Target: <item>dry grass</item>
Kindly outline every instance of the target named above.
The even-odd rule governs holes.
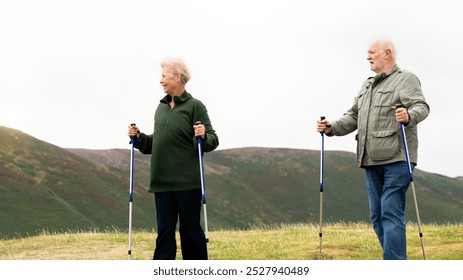
[[[319,249],[318,225],[301,225],[283,225],[264,228],[256,228],[249,230],[228,230],[209,232],[211,259],[220,260],[311,260],[318,259]],[[114,231],[112,232],[90,232],[58,234],[45,232],[37,236],[18,239],[0,240],[0,259],[7,260],[120,260],[127,259],[128,244],[127,233]],[[372,228],[367,224],[337,224],[324,225],[322,249],[323,259],[332,260],[376,260],[382,258],[382,252]],[[423,225],[423,229],[425,246],[427,258],[437,260],[442,259],[463,260],[463,224],[442,226],[434,225]],[[144,231],[134,231],[132,241],[132,259],[151,259],[154,247],[155,233]],[[407,230],[408,255],[410,259],[422,259],[421,247],[417,227],[409,223]],[[178,258],[181,258],[180,244],[178,244]]]

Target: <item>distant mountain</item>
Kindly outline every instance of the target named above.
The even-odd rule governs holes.
[[[112,228],[127,229],[130,150],[121,149],[105,150],[65,149],[46,143],[16,130],[0,127],[0,190],[2,202],[0,206],[0,236],[33,234],[43,229],[55,231],[74,229]],[[318,223],[319,211],[319,151],[271,148],[250,148],[245,148],[214,151],[205,155],[205,167],[209,229],[214,230],[225,228],[246,228],[250,226],[305,222]],[[368,221],[368,204],[365,187],[363,170],[356,167],[355,155],[348,152],[328,151],[325,155],[324,218],[325,222],[351,221]],[[436,223],[461,222],[463,217],[463,181],[415,169],[414,175],[422,223]],[[155,228],[155,215],[153,195],[147,192],[149,177],[149,155],[143,155],[137,151],[135,157],[135,167],[134,228]],[[410,190],[407,205],[407,221],[416,221]]]

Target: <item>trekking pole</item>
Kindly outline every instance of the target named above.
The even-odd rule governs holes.
[[[134,145],[135,137],[131,137],[131,142],[130,140],[131,147],[131,151],[130,172],[130,176],[129,197],[129,223],[128,228],[129,226],[128,237],[128,259],[131,260],[131,249],[132,229],[132,212],[133,192],[134,172]],[[132,123],[131,126],[136,126],[136,124]]]
[[[323,202],[323,195],[324,179],[323,181],[324,175],[324,132],[320,132],[322,141],[321,142],[320,164],[320,212],[319,233],[319,260],[323,259],[322,258],[322,224],[323,218],[322,220]],[[320,119],[323,121],[325,118],[325,116],[321,116]]]
[[[415,190],[414,183],[411,166],[409,155],[404,126],[404,125],[401,121],[400,125],[402,137],[407,164],[410,182],[410,183],[412,190],[413,195],[416,214],[420,239],[422,251],[423,259],[426,260],[424,245],[423,238],[423,234],[421,228],[421,223],[419,211],[416,194]],[[401,104],[397,105],[396,104],[396,108],[406,108]]]
[[[201,188],[202,194],[202,201],[204,217],[205,232],[206,244],[207,255],[207,259],[209,259],[209,248],[208,227],[207,218],[206,197],[205,181],[204,172],[204,165],[202,147],[202,138],[198,135],[196,138],[198,146],[199,161],[200,167]],[[202,122],[198,121],[194,123],[197,125],[202,124],[200,123]]]

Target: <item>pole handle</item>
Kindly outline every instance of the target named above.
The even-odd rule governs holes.
[[[325,116],[321,116],[320,119],[321,121],[325,120]],[[332,125],[327,125],[328,128],[332,127],[330,126]]]
[[[399,103],[393,106],[397,109],[400,108],[406,108],[403,104]],[[401,121],[401,127],[405,126],[404,125],[403,121],[402,123]]]
[[[201,143],[202,140],[200,136],[196,136],[197,142],[197,143]],[[202,122],[201,121],[197,121],[193,124],[198,125],[202,124]]]
[[[400,108],[408,108],[403,105],[404,104],[399,103],[395,105],[394,106],[396,110]]]
[[[320,120],[322,121],[325,120],[325,116],[320,116]],[[332,126],[330,125],[325,126],[328,128],[329,128]],[[322,136],[324,133],[325,132],[321,132]]]
[[[130,125],[131,127],[135,127],[136,125],[136,123],[131,123]],[[131,140],[133,140],[137,137],[133,136],[129,138],[131,138]]]
[[[403,104],[399,103],[394,106],[396,109],[401,108],[406,108]]]

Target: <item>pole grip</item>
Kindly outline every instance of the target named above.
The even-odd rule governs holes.
[[[202,138],[200,136],[196,136],[197,143],[201,143],[202,142]],[[202,124],[202,122],[201,121],[197,121],[193,124],[198,125]]]
[[[131,123],[130,125],[131,127],[135,127],[136,125],[136,123]],[[134,139],[137,139],[135,138],[137,137],[133,136],[129,138],[132,140],[132,143]]]
[[[406,108],[403,104],[399,103],[395,105],[396,109],[401,108]],[[401,123],[402,125],[404,124],[402,123]]]
[[[322,121],[325,120],[325,116],[320,116],[320,120]],[[325,126],[328,128],[329,128],[332,126],[330,125]],[[325,132],[321,132],[319,133],[323,135],[324,133]]]
[[[325,116],[321,116],[320,119],[321,121],[325,120]],[[331,126],[332,125],[327,125],[327,128],[330,128]]]

